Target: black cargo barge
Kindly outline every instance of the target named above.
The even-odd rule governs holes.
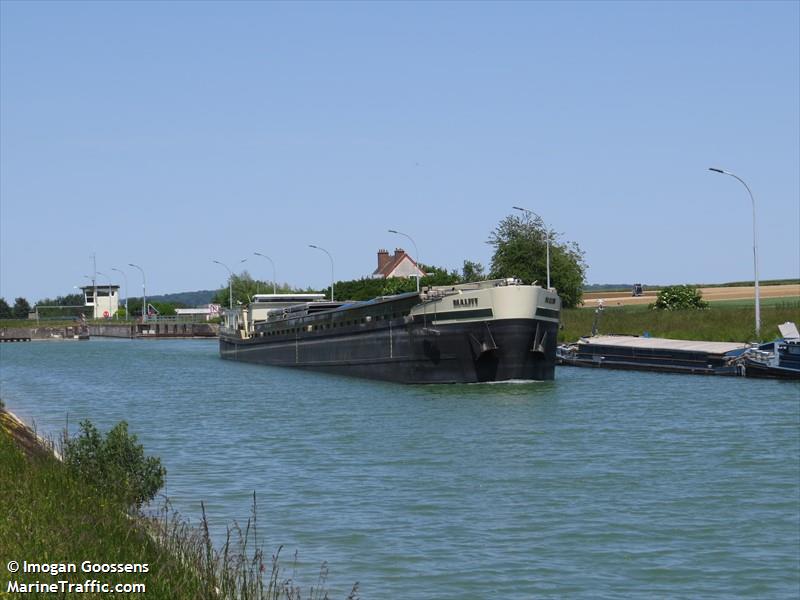
[[[270,307],[282,299],[281,295],[260,295],[250,307],[229,313],[220,332],[220,353],[222,358],[267,365],[281,366],[404,383],[444,383],[516,380],[549,380],[554,378],[556,346],[560,300],[555,292],[503,280],[384,297],[365,302],[333,303],[319,300],[297,303],[288,298],[285,306]]]
[[[559,364],[596,368],[603,368],[711,375],[737,375],[734,359],[748,347],[744,344],[721,342],[706,342],[630,336],[621,336],[610,335],[583,338],[577,343],[560,347],[558,353]]]
[[[560,346],[557,351],[558,364],[582,367],[730,376],[800,380],[800,337],[796,336],[797,329],[784,324],[779,326],[786,337],[759,346],[736,343],[681,340],[617,335],[595,336],[580,339],[577,343]]]

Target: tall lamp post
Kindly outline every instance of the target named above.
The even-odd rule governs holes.
[[[128,285],[127,276],[123,270],[116,268],[112,267],[110,269],[118,272],[122,274],[124,279],[125,285],[126,300],[125,301],[126,319],[129,319],[128,304]]]
[[[730,176],[738,180],[746,189],[750,197],[752,205],[753,223],[753,252],[754,274],[755,300],[755,330],[756,338],[760,341],[760,327],[761,323],[760,314],[760,294],[758,272],[757,245],[756,213],[755,208],[755,201],[752,192],[746,182],[738,176],[733,173],[717,168],[712,167],[708,169],[713,172]]]
[[[543,220],[537,213],[523,207],[513,206],[512,208],[523,212],[530,216],[531,214],[540,220],[545,228],[546,236],[546,253],[547,289],[551,289],[550,272],[550,251],[551,237],[550,232]]]
[[[418,250],[417,246],[415,242],[411,236],[407,234],[390,228],[387,232],[403,236],[410,240],[415,250],[415,255],[414,259],[417,265],[421,264]],[[418,272],[416,275],[416,290],[419,294],[420,288],[420,277]],[[416,267],[419,269],[419,266]]]
[[[139,270],[141,273],[143,281],[142,288],[142,320],[144,323],[147,319],[147,314],[146,291],[146,286],[145,273],[141,267],[133,263],[129,263],[129,266],[133,267]]]
[[[334,261],[330,253],[325,249],[321,247],[311,244],[309,244],[309,247],[322,251],[327,254],[331,264],[331,301],[334,302]]]
[[[232,309],[232,280],[233,274],[231,270],[228,266],[221,262],[217,260],[213,260],[211,261],[222,266],[228,271],[229,275],[229,309]]]
[[[259,256],[266,259],[271,263],[273,271],[273,294],[276,294],[276,275],[275,264],[273,260],[268,256],[258,252],[254,252],[254,255]]]

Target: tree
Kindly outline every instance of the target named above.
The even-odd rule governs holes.
[[[141,297],[132,297],[128,299],[128,309],[130,318],[136,318],[141,317],[142,313],[142,301]]]
[[[52,318],[57,319],[77,317],[80,313],[85,312],[83,294],[69,294],[65,296],[59,296],[55,298],[42,298],[36,302],[36,310],[39,318],[47,319]]]
[[[547,278],[547,238],[550,237],[550,261],[551,285],[556,288],[562,300],[563,306],[568,308],[577,306],[581,301],[587,266],[584,260],[584,253],[575,242],[555,242],[556,232],[546,229],[542,220],[538,216],[532,219],[526,212],[524,218],[513,215],[505,217],[492,232],[487,243],[495,247],[491,263],[491,278],[517,277],[528,283],[537,281],[544,286]]]
[[[15,303],[13,309],[13,318],[18,319],[27,319],[31,308],[29,303],[26,299],[22,297],[15,298]]]
[[[179,303],[163,302],[153,301],[155,302],[147,302],[150,304],[158,311],[158,316],[172,316],[177,315],[176,308],[186,308],[183,304]]]
[[[166,471],[159,458],[144,455],[143,446],[137,442],[137,436],[129,433],[127,423],[122,421],[109,431],[104,439],[89,419],[80,423],[81,433],[74,438],[65,440],[63,453],[66,465],[83,479],[108,496],[116,498],[127,506],[136,508],[153,499],[158,491],[163,487]]]
[[[355,280],[340,281],[334,282],[336,300],[351,300],[355,301],[368,300],[381,296],[386,296],[416,291],[417,287],[416,280],[411,277],[394,277],[390,278],[363,278]],[[427,265],[420,265],[420,267],[427,275],[420,280],[420,287],[431,286],[445,286],[460,283],[460,276],[455,270],[449,272],[445,269]],[[318,291],[330,298],[330,287]]]
[[[698,288],[688,285],[676,285],[665,287],[658,292],[656,302],[650,305],[650,309],[661,310],[674,310],[703,309],[708,308],[708,302],[702,300],[702,294]]]
[[[50,298],[43,298],[35,302],[37,306],[84,306],[84,298],[83,294],[69,294],[65,296],[59,296],[54,299]]]
[[[481,263],[468,260],[464,260],[461,277],[462,282],[466,283],[483,280],[486,278],[483,265]]]
[[[231,281],[233,296],[233,302],[235,307],[238,303],[246,304],[251,303],[253,295],[258,294],[272,293],[273,289],[273,283],[260,280],[255,280],[246,270],[239,274],[234,274]],[[224,286],[217,290],[211,302],[215,304],[219,304],[227,308],[229,304],[229,287],[227,281]],[[277,293],[282,293],[294,291],[288,284],[276,285]]]
[[[0,298],[0,319],[9,319],[13,318],[12,309],[4,298]]]

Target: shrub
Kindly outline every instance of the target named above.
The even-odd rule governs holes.
[[[702,294],[697,287],[686,285],[675,285],[665,287],[659,292],[655,303],[650,305],[650,309],[664,310],[704,309],[708,307],[708,303],[702,299]]]
[[[81,433],[73,439],[67,438],[64,442],[64,460],[68,467],[77,473],[83,479],[98,488],[102,493],[117,498],[127,506],[137,508],[153,499],[158,491],[163,487],[166,471],[157,457],[145,457],[142,444],[137,443],[136,435],[128,433],[128,424],[124,421],[120,422],[103,437],[89,419],[80,423]]]

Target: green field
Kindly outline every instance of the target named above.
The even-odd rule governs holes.
[[[656,337],[696,340],[741,342],[756,341],[753,300],[712,302],[706,310],[662,311],[651,310],[645,305],[633,305],[608,307],[601,314],[598,323],[598,332],[602,334],[650,335]],[[777,325],[790,320],[800,324],[800,301],[791,301],[784,298],[763,300],[761,308],[761,338],[765,341],[779,337]],[[563,309],[559,342],[571,342],[591,333],[595,312],[594,308]]]
[[[800,307],[800,300],[784,297],[776,298],[761,298],[760,303],[762,310],[766,307],[779,307],[796,308]],[[740,300],[722,300],[710,301],[711,306],[735,308],[749,308],[754,309],[754,299],[742,299]]]
[[[611,292],[630,292],[633,284],[595,284],[584,287],[584,293]],[[720,283],[700,283],[688,284],[698,288],[750,287],[754,285],[754,281],[744,281]],[[792,278],[785,279],[763,280],[759,282],[761,287],[768,286],[781,285],[800,284],[800,279]],[[653,291],[661,290],[665,285],[643,283],[646,290]]]

